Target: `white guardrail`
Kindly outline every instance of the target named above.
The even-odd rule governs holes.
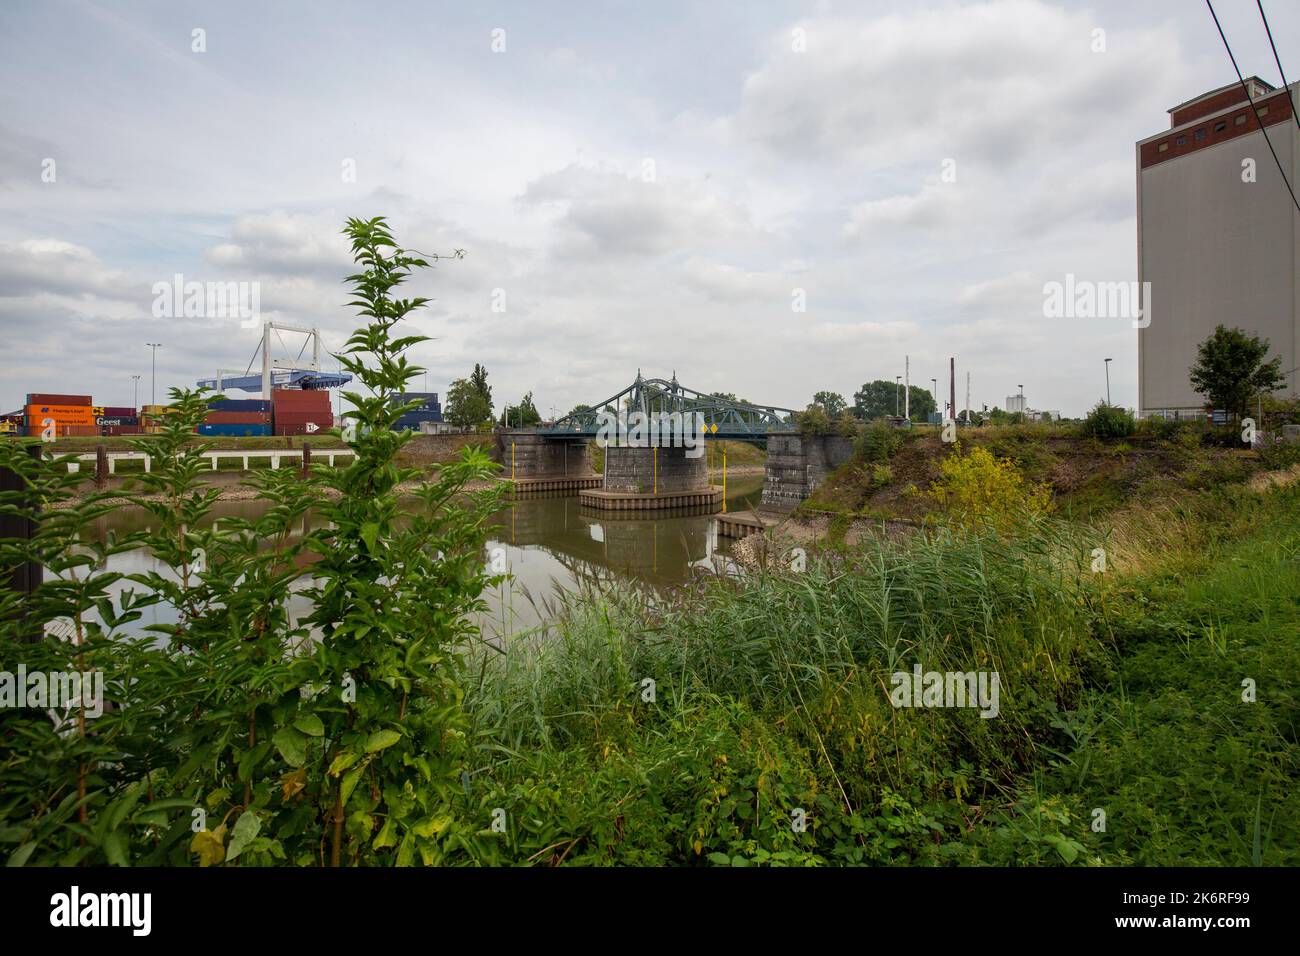
[[[285,449],[281,450],[219,450],[204,452],[200,456],[210,460],[213,472],[218,469],[218,459],[242,459],[243,470],[249,470],[251,458],[270,458],[272,469],[278,469],[282,459],[289,458],[300,463],[302,455],[302,449]],[[107,454],[109,475],[115,474],[116,461],[143,461],[145,472],[151,471],[151,455],[138,452],[111,452]],[[321,448],[311,447],[311,458],[313,462],[323,459],[333,468],[336,456],[355,456],[355,451],[349,448]],[[94,461],[98,458],[96,452],[77,456],[80,461]],[[68,462],[69,473],[80,471],[79,462]]]

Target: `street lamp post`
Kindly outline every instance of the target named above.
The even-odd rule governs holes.
[[[931,378],[932,386],[932,397],[934,398],[936,405],[936,410],[938,405],[937,392],[937,378]]]
[[[902,376],[896,376],[896,410],[895,417],[898,417],[900,413],[900,389]]]
[[[152,349],[151,388],[151,405],[156,405],[156,349],[162,345],[161,343],[144,343]]]
[[[137,414],[139,410],[138,397],[138,386],[141,376],[138,374],[133,374],[132,376],[133,382],[133,408]]]
[[[1108,357],[1104,359],[1104,364],[1106,375],[1106,400],[1107,406],[1110,406],[1111,402],[1109,383],[1109,364],[1113,359]]]

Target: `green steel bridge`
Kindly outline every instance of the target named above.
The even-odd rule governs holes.
[[[617,394],[587,409],[569,414],[547,427],[532,429],[541,435],[558,438],[595,438],[600,430],[602,414],[628,414],[639,411],[649,416],[680,413],[684,422],[697,412],[703,415],[706,437],[719,439],[762,440],[773,434],[794,434],[797,428],[793,423],[794,410],[773,406],[764,406],[729,400],[682,386],[675,377],[670,380],[644,378],[638,369],[636,380]]]

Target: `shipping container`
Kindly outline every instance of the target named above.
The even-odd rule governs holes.
[[[106,425],[102,427],[102,433],[106,436],[137,435],[144,434],[145,430],[143,426],[137,425]]]
[[[216,411],[208,413],[205,417],[204,422],[210,424],[271,424],[271,413],[261,412]]]
[[[83,406],[47,404],[35,404],[27,406],[24,410],[25,423],[29,426],[42,424],[44,419],[49,418],[54,420],[57,425],[94,425],[94,419],[89,405]]]
[[[134,418],[138,417],[137,411],[134,407],[116,406],[104,406],[101,413],[104,417],[115,418]]]
[[[58,425],[56,428],[56,437],[100,437],[100,427],[92,424],[90,425]]]
[[[199,435],[228,437],[266,436],[271,434],[270,426],[266,424],[203,424],[198,426],[197,431]]]
[[[141,406],[141,412],[147,414],[160,415],[164,413],[167,407],[166,405],[150,404]]]
[[[209,411],[232,412],[271,412],[272,405],[269,400],[257,399],[219,399],[209,403]]]
[[[92,397],[88,395],[72,395],[41,393],[28,393],[27,398],[27,405],[45,405],[92,406]]]
[[[140,424],[139,419],[134,416],[109,416],[105,415],[95,417],[95,424],[102,426],[135,426]]]

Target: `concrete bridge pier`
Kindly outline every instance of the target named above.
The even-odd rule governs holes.
[[[683,447],[610,447],[605,448],[604,488],[579,492],[582,506],[606,511],[655,511],[666,509],[691,508],[710,513],[722,507],[722,489],[710,485],[705,455],[690,456]]]
[[[592,471],[587,439],[555,438],[528,431],[502,431],[497,433],[498,454],[503,466],[502,479],[512,481],[514,495],[530,494],[600,487],[602,479]]]

